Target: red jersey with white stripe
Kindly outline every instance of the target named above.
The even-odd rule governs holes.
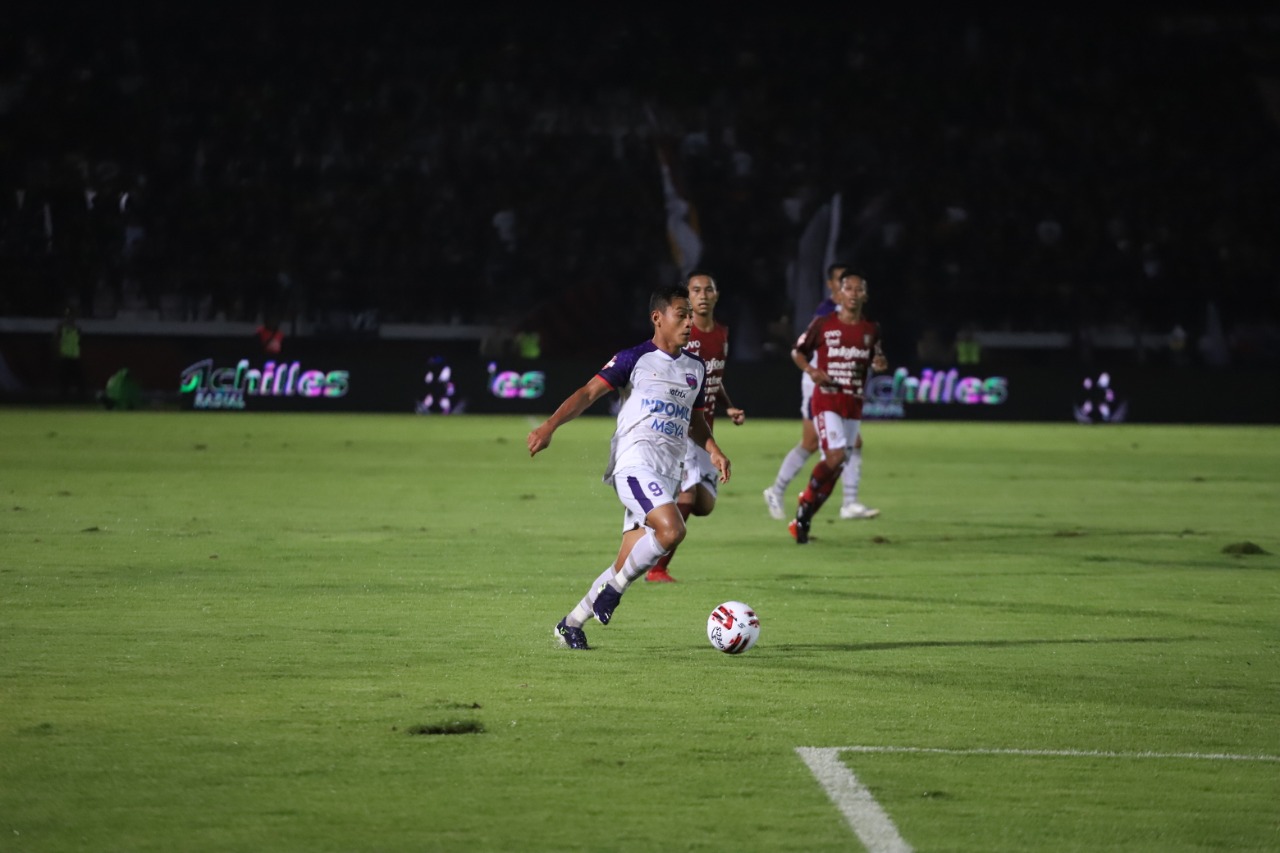
[[[714,413],[722,385],[729,348],[728,339],[729,329],[724,325],[716,321],[713,330],[705,332],[699,329],[695,323],[692,327],[690,341],[683,349],[702,358],[706,367],[705,405],[704,417],[709,429],[714,427]]]
[[[832,411],[845,418],[861,420],[865,383],[871,363],[880,346],[880,334],[878,324],[863,319],[855,323],[843,322],[836,313],[815,317],[794,347],[831,378],[835,384],[815,388],[812,400],[812,412]],[[816,363],[811,360],[816,353]]]

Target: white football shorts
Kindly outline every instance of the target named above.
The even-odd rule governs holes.
[[[615,490],[625,509],[622,531],[626,532],[635,528],[647,526],[645,520],[650,511],[659,506],[675,502],[679,493],[679,482],[675,479],[640,469],[631,469],[627,471],[614,473],[613,480]]]
[[[718,495],[718,486],[720,474],[713,464],[709,452],[689,441],[684,464],[684,474],[681,484],[681,491],[687,491],[699,485],[708,491],[714,500]]]
[[[801,385],[802,397],[800,409],[801,415],[803,419],[807,420],[812,418],[811,405],[813,392],[815,387],[815,383],[808,373],[803,373],[801,380]]]
[[[829,450],[848,448],[853,449],[856,444],[860,429],[860,420],[845,418],[837,413],[829,411],[825,411],[817,414],[814,419],[819,439],[819,446],[824,460]]]

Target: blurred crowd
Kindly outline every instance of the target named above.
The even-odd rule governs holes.
[[[646,293],[694,260],[672,251],[659,158],[663,156],[701,244],[696,262],[719,277],[723,312],[746,356],[786,345],[798,322],[790,286],[800,239],[816,212],[839,194],[841,216],[832,251],[869,277],[874,315],[902,358],[976,330],[1070,333],[1082,348],[1115,334],[1179,336],[1193,359],[1280,362],[1280,26],[1275,19],[1129,14],[1011,18],[840,13],[837,17],[644,13],[598,21],[447,11],[323,10],[267,1],[247,12],[151,2],[30,8],[0,34],[0,315],[113,317],[302,323],[311,329],[357,333],[385,323],[473,324],[540,334],[544,355],[597,354],[644,331]]]

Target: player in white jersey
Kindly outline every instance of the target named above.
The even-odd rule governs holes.
[[[719,296],[718,287],[712,275],[696,269],[686,277],[684,283],[688,289],[693,316],[690,339],[686,349],[701,358],[706,366],[705,417],[709,428],[714,434],[717,403],[721,404],[730,421],[736,425],[744,423],[746,413],[733,405],[724,383],[725,369],[729,351],[729,328],[715,319],[715,309]],[[677,507],[686,522],[690,516],[707,516],[714,510],[718,496],[718,473],[707,452],[690,441],[684,461],[684,475]],[[668,570],[675,553],[674,547],[658,561],[645,575],[646,582],[676,582]]]
[[[686,527],[675,502],[680,491],[686,447],[690,440],[707,451],[724,484],[730,478],[730,463],[716,443],[704,417],[706,368],[701,359],[682,349],[690,339],[693,316],[686,287],[674,286],[655,292],[650,301],[650,317],[655,330],[652,340],[618,353],[586,384],[569,396],[545,422],[530,432],[526,442],[532,457],[549,446],[555,429],[578,416],[611,391],[617,390],[622,400],[604,479],[612,482],[625,509],[621,547],[614,562],[601,573],[578,604],[557,625],[553,633],[561,644],[574,649],[589,649],[582,626],[593,616],[607,625],[626,588],[685,538]]]

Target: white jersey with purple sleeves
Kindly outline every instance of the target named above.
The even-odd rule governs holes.
[[[612,481],[614,474],[635,470],[651,472],[680,481],[692,412],[705,407],[705,364],[701,359],[684,350],[674,357],[660,350],[651,340],[616,354],[597,374],[621,395],[616,429],[611,443],[609,464],[604,476],[605,481]]]

